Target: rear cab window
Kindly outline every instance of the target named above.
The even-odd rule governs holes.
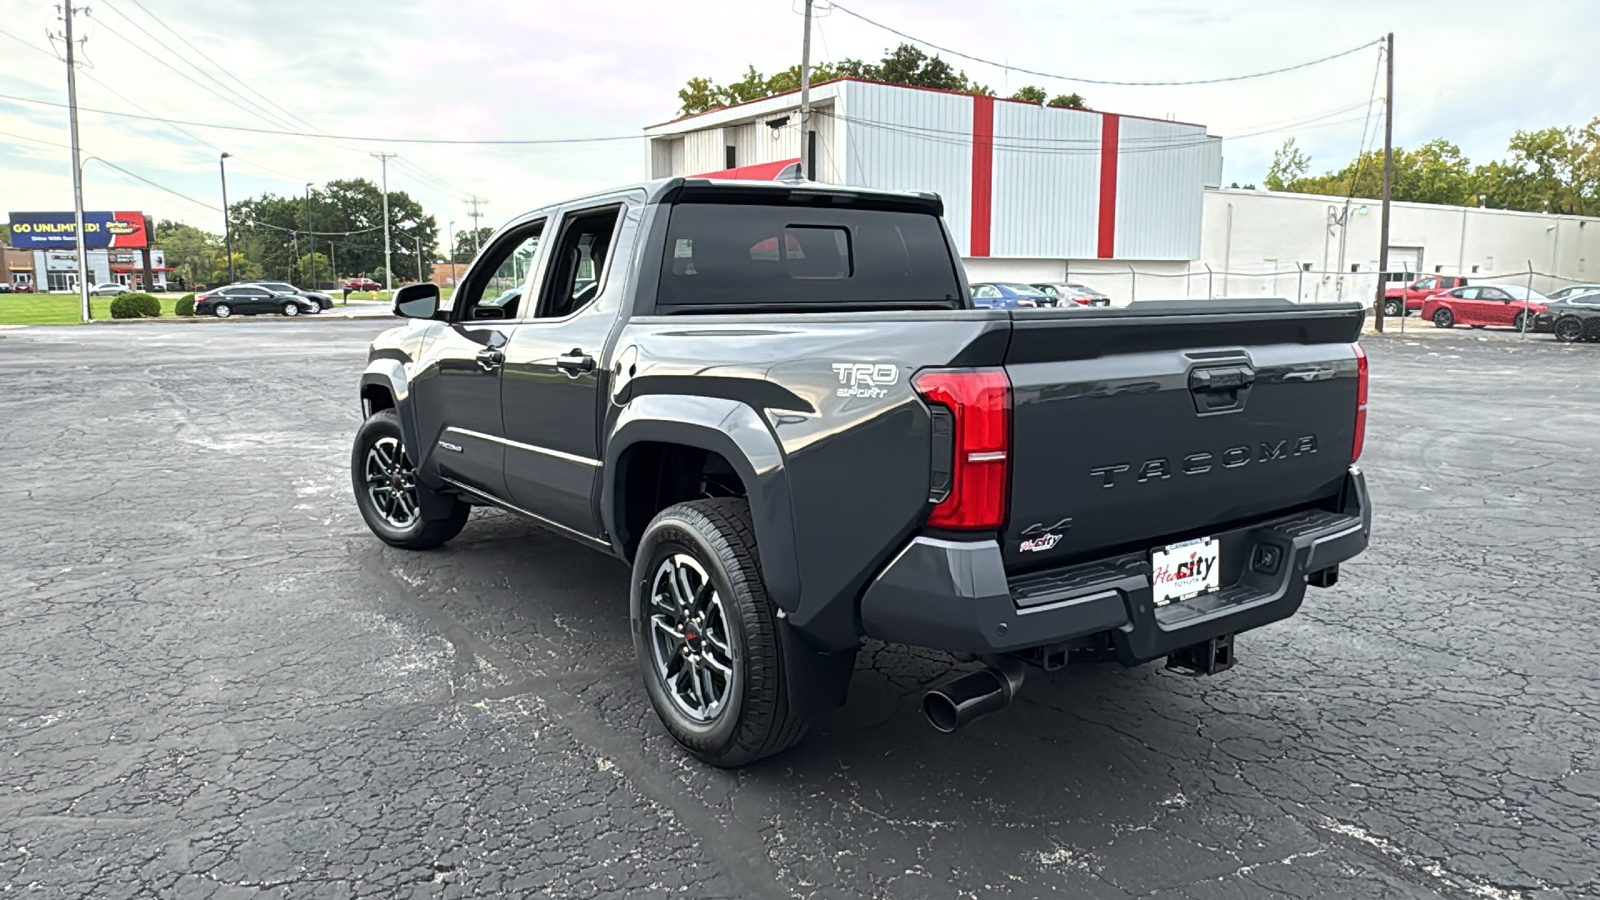
[[[812,310],[844,311],[870,309],[958,309],[964,306],[961,275],[938,216],[929,212],[873,208],[853,208],[847,203],[775,203],[744,202],[681,202],[671,207],[656,298],[657,312],[664,314]]]

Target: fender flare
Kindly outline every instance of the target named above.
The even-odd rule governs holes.
[[[394,398],[395,410],[400,422],[404,444],[419,456],[415,462],[418,480],[423,484],[437,488],[438,484],[429,465],[432,453],[424,454],[409,398],[409,384],[403,364],[391,357],[370,360],[360,379],[359,391],[363,393],[370,386],[383,387]],[[422,514],[425,519],[447,518],[454,510],[453,498],[431,490],[417,492]],[[364,418],[369,412],[363,399],[362,406]]]
[[[734,468],[746,488],[761,566],[769,595],[782,611],[798,607],[801,591],[790,491],[785,474],[783,454],[774,435],[758,412],[746,404],[725,398],[661,394],[636,397],[620,411],[606,443],[600,513],[607,534],[612,535],[619,555],[626,556],[619,520],[621,461],[628,449],[642,442],[677,444],[717,453]]]

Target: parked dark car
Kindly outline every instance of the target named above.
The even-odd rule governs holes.
[[[255,284],[239,284],[222,287],[196,295],[195,315],[210,315],[225,319],[235,314],[252,315],[267,313],[276,313],[286,316],[293,316],[320,311],[318,305],[300,296],[279,294]]]
[[[1563,287],[1545,295],[1551,300],[1561,300],[1581,294],[1586,294],[1600,292],[1600,284],[1588,283],[1582,283]]]
[[[1571,294],[1548,302],[1543,310],[1534,317],[1534,331],[1553,334],[1558,341],[1565,343],[1600,341],[1600,287],[1591,292]]]
[[[264,281],[253,283],[281,295],[299,296],[313,303],[317,307],[310,312],[318,312],[332,308],[334,304],[332,298],[324,293],[299,288],[287,282],[275,281]]]
[[[376,538],[410,551],[439,547],[463,531],[472,505],[497,506],[630,564],[630,634],[645,692],[667,731],[689,752],[716,766],[738,766],[787,749],[820,714],[843,704],[864,638],[936,649],[986,663],[976,671],[954,672],[922,698],[929,722],[947,732],[1011,702],[1030,663],[1045,669],[1096,659],[1136,665],[1160,659],[1184,674],[1212,674],[1233,665],[1234,635],[1294,616],[1311,586],[1330,587],[1368,541],[1372,515],[1360,467],[1368,398],[1362,303],[1296,305],[1282,299],[1131,303],[1128,308],[975,309],[936,194],[669,178],[517,215],[486,242],[446,307],[436,284],[402,286],[393,307],[407,322],[375,338],[358,384],[363,420],[348,457],[355,503]]]
[[[1081,284],[1069,283],[1037,284],[1030,285],[1052,299],[1052,305],[1057,307],[1084,306],[1111,306],[1111,299],[1108,295]]]
[[[971,285],[971,295],[975,306],[990,308],[1033,308],[1053,305],[1052,300],[1043,292],[1030,285],[1017,283],[979,283]]]

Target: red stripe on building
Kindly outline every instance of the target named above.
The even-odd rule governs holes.
[[[1097,257],[1102,258],[1113,258],[1115,249],[1116,212],[1120,119],[1117,115],[1105,114],[1102,118]]]
[[[993,145],[994,97],[977,96],[973,98],[970,256],[989,257],[991,248],[991,221],[993,186]]]

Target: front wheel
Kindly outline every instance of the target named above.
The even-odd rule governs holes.
[[[789,678],[780,652],[775,611],[764,588],[747,501],[721,498],[678,504],[660,513],[646,529],[634,562],[630,601],[636,656],[650,700],[665,727],[682,746],[709,765],[738,767],[788,749],[802,737],[809,722],[792,710],[788,702]]]
[[[1575,343],[1581,339],[1583,330],[1582,322],[1578,319],[1569,317],[1558,320],[1553,327],[1554,338],[1559,342],[1566,343]]]
[[[1432,320],[1436,327],[1445,328],[1453,327],[1455,323],[1453,314],[1448,308],[1441,308],[1436,311],[1432,317]]]
[[[358,430],[351,456],[352,485],[362,516],[375,535],[388,544],[405,549],[422,550],[440,546],[461,532],[470,513],[470,506],[453,496],[432,496],[429,500],[443,500],[449,513],[441,518],[424,518],[422,496],[431,490],[417,482],[415,466],[405,445],[400,421],[394,410],[382,410],[369,417]]]
[[[1526,313],[1518,313],[1513,320],[1512,327],[1517,330],[1520,331],[1524,330],[1524,326],[1526,319]]]
[[[225,303],[219,303],[214,308],[214,315],[219,318],[227,318],[231,316],[232,312],[231,307]]]

